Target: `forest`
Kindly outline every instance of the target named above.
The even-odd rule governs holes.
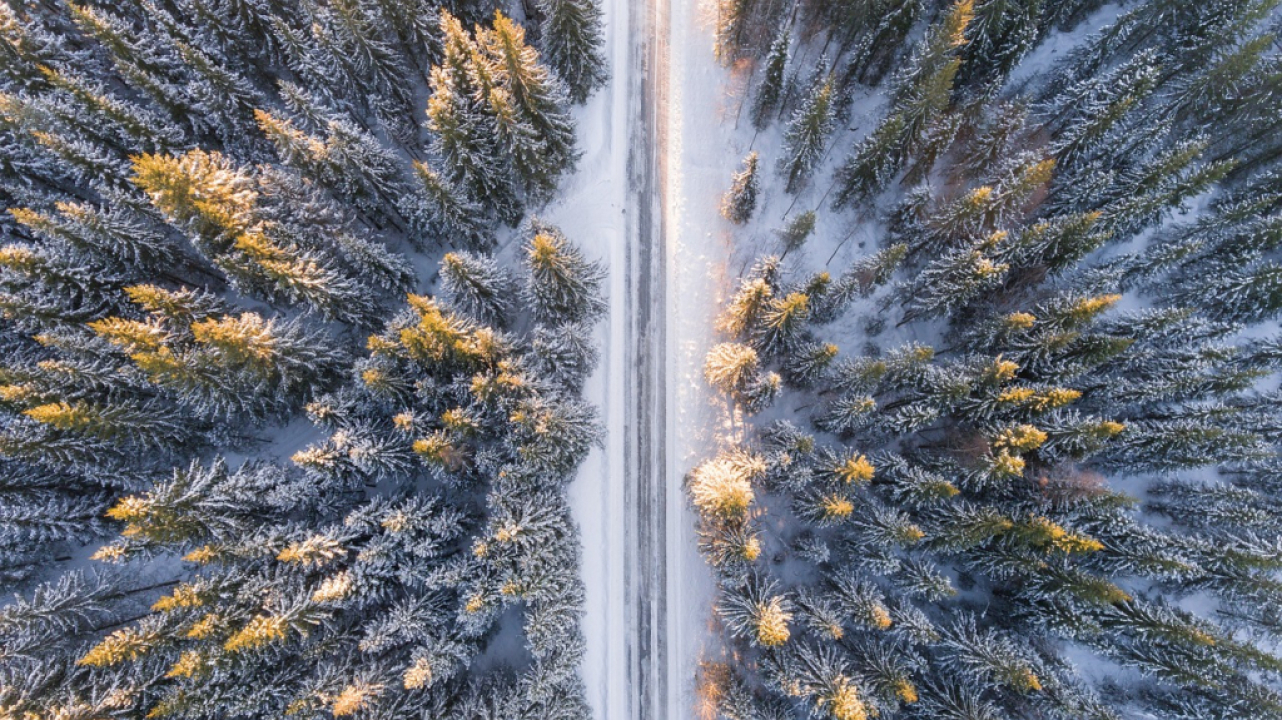
[[[0,0],[0,720],[348,718],[380,720],[668,720],[675,706],[700,720],[1282,720],[1282,0]]]
[[[601,9],[591,0],[540,0],[512,8],[485,0],[5,0],[0,9],[0,405],[0,717],[20,719],[351,717],[376,718],[583,718],[580,542],[564,488],[601,432],[596,411],[580,392],[599,355],[592,329],[604,309],[602,267],[559,229],[535,216],[579,158],[571,111],[605,81]]]
[[[748,79],[740,117],[755,128],[754,147],[727,183],[721,211],[739,242],[766,235],[774,249],[755,258],[721,308],[718,339],[705,359],[705,382],[732,407],[739,432],[708,452],[686,478],[688,497],[700,515],[699,550],[717,577],[716,615],[727,650],[699,667],[702,707],[724,720],[915,718],[937,720],[1282,718],[1279,402],[1282,214],[1282,73],[1276,0],[1101,2],[1097,0],[719,0],[715,59]],[[827,264],[855,236],[863,258],[841,268]],[[762,215],[759,204],[781,196],[789,211]]]

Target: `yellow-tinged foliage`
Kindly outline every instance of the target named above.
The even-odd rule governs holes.
[[[762,278],[757,278],[746,283],[731,301],[717,321],[717,327],[735,337],[743,337],[751,327],[753,321],[766,306],[773,294],[769,284]]]
[[[199,651],[189,650],[181,653],[180,657],[165,675],[166,678],[195,678],[204,675],[208,668],[205,658]]]
[[[1009,679],[1009,683],[1012,688],[1020,692],[1026,693],[1043,690],[1039,677],[1030,669],[1022,668],[1013,673]]]
[[[868,709],[860,697],[857,687],[850,679],[844,676],[839,676],[833,683],[832,691],[821,700],[821,704],[835,720],[868,720]]]
[[[447,467],[453,467],[460,459],[458,450],[445,431],[439,430],[427,437],[416,440],[412,445],[412,451],[426,462]]]
[[[186,373],[186,369],[182,361],[167,347],[162,347],[153,352],[137,352],[130,355],[130,359],[134,362],[137,367],[153,379],[160,379],[168,377],[179,377]]]
[[[410,357],[422,363],[430,364],[455,361],[468,362],[486,358],[486,347],[469,333],[465,324],[453,316],[443,311],[433,299],[423,296],[409,295],[408,300],[419,316],[419,321],[415,326],[402,329],[399,334],[399,342]]]
[[[330,538],[318,535],[294,542],[278,553],[276,559],[283,562],[312,566],[321,566],[342,556],[346,552],[339,542]]]
[[[312,603],[327,603],[338,602],[349,596],[353,590],[351,574],[345,570],[332,576],[325,578],[311,596]]]
[[[0,387],[0,400],[11,403],[22,403],[34,400],[40,395],[35,389],[27,385],[17,384],[9,384]]]
[[[1047,434],[1034,426],[1025,424],[1006,428],[1000,431],[993,440],[992,445],[998,451],[1007,450],[1020,453],[1033,451],[1040,447],[1048,438]]]
[[[963,200],[966,205],[976,208],[986,205],[993,195],[994,191],[993,187],[989,186],[982,186],[969,191]]]
[[[1036,395],[1036,391],[1032,388],[1026,387],[1015,387],[1003,391],[997,398],[1000,403],[1012,405],[1023,405],[1027,403]]]
[[[41,264],[40,257],[34,252],[19,245],[8,245],[0,248],[0,266],[9,269],[25,273],[29,273]]]
[[[1089,429],[1089,433],[1094,437],[1101,439],[1105,439],[1113,437],[1124,431],[1126,427],[1123,423],[1112,421],[1102,421],[1093,425]]]
[[[694,503],[703,513],[729,517],[738,517],[743,515],[756,498],[751,479],[765,470],[764,461],[754,456],[740,454],[733,456],[723,455],[700,464],[691,474],[690,489]]]
[[[347,686],[339,693],[329,699],[331,711],[334,717],[343,717],[353,715],[370,706],[382,692],[384,686],[365,683],[356,683]]]
[[[219,554],[217,549],[211,545],[205,545],[188,552],[182,559],[188,562],[193,562],[199,564],[207,564],[217,559]]]
[[[90,557],[91,560],[113,563],[123,561],[126,555],[125,549],[119,545],[104,545],[94,552]]]
[[[137,284],[123,289],[131,301],[149,312],[157,312],[169,316],[182,314],[182,306],[174,301],[182,295],[155,285],[147,284]]]
[[[223,628],[223,624],[221,616],[212,612],[205,615],[188,629],[186,633],[186,637],[199,640],[209,638],[215,635]]]
[[[894,691],[897,697],[905,704],[915,704],[919,699],[918,693],[916,688],[911,681],[905,678],[901,678],[894,683]]]
[[[411,516],[403,510],[398,509],[392,512],[380,522],[380,526],[393,534],[402,532],[411,526]]]
[[[301,467],[308,468],[332,468],[341,456],[336,448],[322,447],[310,447],[296,452],[290,458],[292,462]]]
[[[887,608],[880,603],[876,603],[869,610],[871,624],[877,629],[884,630],[889,629],[893,623],[891,616]]]
[[[1121,299],[1121,294],[1106,294],[1082,299],[1074,303],[1067,313],[1068,317],[1077,323],[1085,322],[1111,307]]]
[[[1011,454],[1003,449],[990,459],[990,472],[995,476],[1002,478],[1013,478],[1022,476],[1025,468],[1025,461],[1019,456]]]
[[[396,356],[400,354],[400,346],[393,342],[379,335],[372,335],[367,338],[366,348],[371,354],[375,355]]]
[[[774,300],[769,303],[769,310],[767,316],[767,322],[771,327],[781,328],[796,322],[807,315],[810,309],[810,297],[800,292],[794,292],[781,299]]]
[[[442,413],[441,419],[442,425],[451,430],[468,435],[474,434],[480,430],[480,423],[465,408],[453,408]]]
[[[243,313],[235,317],[227,316],[217,319],[209,319],[193,323],[190,328],[197,342],[217,348],[227,360],[264,366],[268,366],[276,356],[278,342],[270,322],[255,313]]]
[[[986,368],[983,375],[983,379],[987,382],[994,384],[1000,384],[1012,380],[1020,369],[1018,364],[1011,361],[1004,360],[1000,354],[994,359],[993,363]]]
[[[196,222],[201,233],[237,236],[249,229],[255,221],[255,207],[258,197],[252,178],[236,169],[231,162],[220,153],[194,149],[179,157],[147,154],[133,157],[133,182],[147,194],[158,209],[179,223]]]
[[[847,518],[853,513],[854,507],[853,503],[846,497],[837,495],[830,495],[823,498],[821,502],[824,517],[830,520],[834,520]]]
[[[997,401],[1002,404],[1019,407],[1038,413],[1046,412],[1066,405],[1073,402],[1081,397],[1081,392],[1076,390],[1064,388],[1052,388],[1040,392],[1034,388],[1026,387],[1012,387],[1001,392],[997,397]]]
[[[791,637],[788,623],[793,616],[784,609],[781,597],[776,596],[771,598],[759,607],[755,627],[757,642],[764,647],[776,647],[785,643]]]
[[[83,430],[92,426],[99,419],[82,405],[75,405],[65,402],[55,402],[41,405],[25,410],[23,414],[38,422],[64,430]]]
[[[253,650],[284,639],[288,625],[287,619],[279,616],[256,616],[226,641],[223,646],[226,651],[236,653],[248,650]]]
[[[539,268],[552,268],[556,266],[562,250],[562,244],[551,234],[540,232],[535,235],[531,242],[528,252],[528,259],[532,266]]]
[[[433,675],[431,664],[426,657],[418,657],[403,674],[403,685],[406,690],[412,690],[424,687],[431,683]]]
[[[742,553],[743,559],[749,562],[755,561],[761,555],[761,547],[759,538],[754,535],[747,539],[743,546]]]
[[[125,628],[113,632],[92,648],[77,661],[78,665],[97,667],[108,667],[122,662],[135,660],[146,654],[160,638],[156,632],[146,632],[133,628]]]
[[[744,387],[757,373],[759,361],[757,352],[750,346],[738,343],[721,343],[714,346],[707,354],[704,366],[704,376],[708,382],[722,392],[733,393]]]
[[[1053,388],[1038,396],[1030,407],[1036,412],[1044,412],[1064,406],[1079,399],[1082,393],[1076,390],[1061,388]]]
[[[925,537],[925,534],[920,527],[914,524],[905,524],[895,531],[896,538],[898,542],[904,545],[911,545],[917,543]]]
[[[1016,312],[1008,315],[1003,319],[1003,323],[1008,330],[1026,330],[1031,328],[1036,322],[1036,318],[1032,314],[1023,312]]]
[[[175,587],[171,593],[158,599],[151,607],[152,611],[166,612],[177,609],[183,609],[201,607],[205,602],[203,595],[196,586],[184,583]]]
[[[1076,553],[1093,552],[1103,549],[1102,543],[1088,536],[1073,533],[1045,517],[1035,516],[1017,526],[1017,534],[1034,547],[1057,550],[1069,554]]]
[[[838,467],[837,474],[840,479],[849,484],[869,482],[874,478],[875,468],[865,455],[860,454],[848,458]]]

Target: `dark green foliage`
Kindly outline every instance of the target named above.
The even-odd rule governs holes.
[[[0,248],[0,587],[0,715],[19,717],[260,718],[273,717],[583,717],[580,548],[563,489],[598,435],[595,411],[578,397],[598,358],[591,322],[600,315],[600,271],[561,235],[537,278],[517,278],[487,255],[500,220],[516,226],[526,205],[545,203],[577,158],[568,106],[605,81],[600,10],[595,0],[543,2],[542,61],[518,25],[488,0],[181,0],[176,2],[0,3],[0,191],[5,239]],[[544,302],[521,302],[524,285]]]
[[[1039,43],[1088,18],[1100,4],[991,0],[932,4],[906,30],[890,28],[915,3],[803,2],[796,59],[836,52],[835,108],[856,82],[884,96],[880,111],[836,173],[833,199],[857,212],[827,220],[806,247],[835,250],[871,237],[869,255],[846,266],[824,252],[761,260],[727,301],[707,367],[730,356],[722,348],[752,346],[751,378],[777,371],[786,384],[762,419],[734,416],[747,426],[731,447],[692,472],[689,487],[702,521],[700,548],[718,577],[728,654],[719,710],[727,718],[768,717],[772,701],[793,705],[792,714],[839,718],[1282,718],[1277,581],[1280,354],[1273,327],[1281,312],[1275,2],[1134,2],[1068,53],[1048,53]],[[739,501],[732,523],[706,503],[710,476]],[[796,120],[784,136],[784,163],[799,146]],[[813,231],[803,214],[789,250]],[[878,65],[903,66],[878,87]],[[762,642],[762,617],[779,626]],[[910,53],[901,39],[925,31]]]
[[[540,0],[538,5],[544,17],[541,25],[542,51],[547,64],[555,70],[568,87],[570,97],[576,102],[584,102],[591,92],[606,81],[607,72],[603,52],[603,32],[600,9],[593,0]]]

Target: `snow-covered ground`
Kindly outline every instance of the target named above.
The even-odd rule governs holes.
[[[586,587],[584,630],[588,646],[583,671],[588,699],[597,718],[622,718],[626,715],[628,682],[624,639],[628,636],[625,611],[623,555],[625,551],[623,474],[624,404],[615,388],[623,379],[627,320],[624,307],[626,260],[625,219],[629,105],[627,76],[631,41],[628,33],[626,0],[607,0],[603,6],[610,79],[577,113],[578,144],[583,153],[574,176],[565,183],[559,200],[543,212],[544,219],[558,226],[590,255],[608,264],[610,312],[598,328],[597,340],[602,350],[601,363],[585,387],[586,398],[598,408],[607,431],[603,444],[584,461],[568,494],[583,541],[582,571]]]
[[[714,60],[711,3],[688,0],[661,0],[669,4],[670,51],[665,153],[667,203],[665,213],[668,260],[668,422],[667,552],[669,619],[667,626],[669,651],[667,719],[694,718],[696,662],[718,654],[711,610],[714,588],[712,575],[697,551],[696,516],[686,498],[681,480],[727,432],[724,408],[711,397],[702,376],[703,359],[715,339],[713,324],[720,304],[737,276],[730,263],[733,247],[728,223],[719,216],[719,199],[738,160],[732,128],[738,102],[731,91],[731,74]]]

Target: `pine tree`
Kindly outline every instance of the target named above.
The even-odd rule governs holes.
[[[497,97],[510,98],[513,124],[528,127],[528,133],[511,133],[501,147],[507,157],[515,157],[523,188],[533,197],[546,198],[554,188],[557,177],[571,168],[576,160],[573,124],[565,108],[568,103],[565,89],[560,80],[539,63],[538,53],[524,42],[524,28],[500,13],[496,13],[493,31],[478,31],[477,41],[493,67],[494,81],[505,90],[505,94],[490,94],[491,109],[502,125],[502,115],[494,102]],[[528,148],[530,163],[522,163],[521,159],[526,153],[521,138],[527,135],[535,144]]]
[[[447,253],[441,263],[442,287],[453,305],[473,319],[483,324],[499,327],[505,327],[514,310],[515,286],[513,279],[490,258],[463,253]]]
[[[419,199],[414,196],[407,197],[406,206],[411,217],[424,232],[433,231],[446,235],[446,243],[452,243],[452,237],[460,237],[466,246],[475,249],[485,249],[490,243],[491,229],[483,222],[483,212],[480,206],[428,165],[415,161],[414,166],[417,195],[422,195],[419,202],[410,204],[410,198]]]
[[[791,28],[783,26],[775,37],[765,61],[762,81],[758,88],[751,107],[753,126],[760,131],[766,128],[776,113],[783,96],[786,69],[789,56],[789,39]]]
[[[794,351],[804,339],[806,324],[810,316],[810,297],[803,293],[793,292],[784,297],[773,299],[767,302],[761,313],[761,322],[753,341],[760,352],[767,357],[785,356]]]
[[[604,84],[607,78],[606,62],[602,54],[604,40],[600,8],[594,0],[539,0],[538,6],[543,18],[540,28],[543,52],[549,65],[567,86],[571,100],[583,104],[592,91]]]
[[[599,264],[587,261],[579,250],[570,244],[558,229],[535,220],[530,223],[529,237],[525,249],[525,260],[528,273],[524,297],[530,304],[537,319],[545,324],[556,324],[596,319],[606,307],[600,293],[604,272]]]
[[[744,158],[742,170],[734,174],[731,187],[722,198],[721,210],[722,216],[736,224],[742,224],[748,221],[755,209],[760,182],[757,174],[758,156],[756,152],[751,152]]]
[[[1006,238],[1005,232],[998,232],[972,249],[952,252],[926,267],[913,285],[904,287],[903,294],[907,308],[901,323],[948,313],[976,299],[981,293],[999,287],[1010,264],[994,262],[992,258]]]
[[[778,587],[773,583],[758,577],[752,577],[740,588],[727,588],[718,604],[718,613],[734,634],[748,638],[751,644],[767,648],[780,646],[787,642],[792,634],[788,624],[792,620],[791,603],[786,595],[778,593]]]
[[[724,63],[728,64],[737,58],[745,42],[752,16],[753,0],[718,0],[716,7],[715,40],[715,55]]]
[[[432,67],[430,81],[432,94],[427,109],[428,125],[434,134],[434,145],[443,161],[450,182],[462,188],[471,197],[494,211],[504,222],[513,223],[519,211],[513,177],[500,159],[494,120],[489,114],[484,102],[493,86],[494,69],[456,18],[446,13],[441,14],[441,32],[444,37],[444,54],[441,65]]]
[[[968,43],[963,74],[969,78],[1004,78],[1031,49],[1040,36],[1042,17],[1046,12],[1043,0],[988,0],[976,4],[973,20],[967,28]]]
[[[735,343],[721,343],[711,348],[705,361],[704,372],[705,377],[710,384],[722,392],[733,395],[742,392],[755,377],[759,368],[757,352],[749,346]]]
[[[823,154],[823,149],[834,123],[834,85],[831,77],[821,74],[803,102],[793,115],[784,138],[785,146],[779,164],[779,173],[787,178],[786,192],[795,193],[807,181]]]

